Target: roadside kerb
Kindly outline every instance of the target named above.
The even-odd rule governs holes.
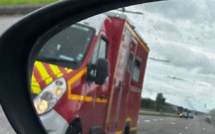
[[[172,117],[178,117],[179,119],[179,115],[175,114],[168,113],[164,113],[152,111],[146,111],[140,110],[139,113],[141,115],[146,115],[159,116]]]
[[[42,5],[1,5],[0,8],[0,15],[14,15],[27,14],[31,12],[44,6],[45,6],[44,4]]]

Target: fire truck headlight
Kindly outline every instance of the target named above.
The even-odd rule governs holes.
[[[51,110],[56,104],[61,97],[62,97],[66,90],[66,82],[64,78],[62,77],[58,79],[57,79],[50,84],[42,90],[42,91],[34,100],[34,106],[38,114],[43,114]]]
[[[48,102],[46,100],[36,99],[38,100],[34,101],[34,105],[36,109],[38,114],[44,113],[48,108]]]

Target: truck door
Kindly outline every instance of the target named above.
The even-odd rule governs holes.
[[[87,120],[91,127],[90,130],[93,134],[93,131],[97,131],[97,129],[102,129],[102,125],[104,122],[106,116],[107,100],[106,95],[107,97],[108,87],[108,81],[107,79],[103,85],[98,85],[93,82],[87,84],[86,86],[87,91],[92,92],[93,92],[93,96],[92,105],[88,107],[90,108],[92,112],[91,112],[89,117],[86,117],[91,120]],[[107,52],[108,45],[108,41],[105,35],[100,35],[98,38],[96,45],[94,49],[93,54],[90,61],[91,64],[97,64],[97,62],[99,58],[106,59],[108,55]],[[94,128],[95,127],[97,128]]]
[[[135,43],[132,42],[132,36],[128,29],[126,28],[125,28],[123,40],[121,44],[119,53],[117,69],[116,70],[116,76],[115,81],[116,79],[115,88],[116,92],[118,92],[118,96],[117,100],[115,121],[115,129],[123,129],[125,124],[126,115],[127,107],[127,97],[129,89],[131,78],[130,72],[129,71],[129,67],[131,70],[132,66],[133,58],[135,54],[136,47]],[[131,66],[128,66],[129,65]]]
[[[126,116],[128,115],[127,110],[128,112],[127,108],[128,110],[128,104],[130,92],[131,83],[133,68],[135,56],[136,56],[137,46],[138,43],[137,42],[133,37],[132,40],[132,41],[130,45],[129,57],[128,57],[126,69],[125,76],[124,85],[125,95],[124,95],[126,99],[125,102],[127,104],[122,104],[120,105],[125,105],[126,111]]]

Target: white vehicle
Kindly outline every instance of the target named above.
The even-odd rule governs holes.
[[[188,118],[195,118],[195,115],[193,113],[189,113],[188,116]]]
[[[187,112],[183,112],[180,114],[180,118],[186,118],[187,120],[188,116]]]

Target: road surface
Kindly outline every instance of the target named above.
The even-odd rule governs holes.
[[[215,134],[215,126],[209,124],[204,121],[204,116],[194,118],[194,119],[183,119],[175,117],[165,117],[153,116],[139,115],[138,128],[138,133],[136,134]]]
[[[24,16],[0,16],[0,34],[1,36],[3,32],[7,29],[13,24],[19,20],[22,19],[20,18]]]
[[[2,109],[1,104],[0,106],[0,134],[15,134],[15,132],[9,123],[6,117],[5,116],[5,115]]]

